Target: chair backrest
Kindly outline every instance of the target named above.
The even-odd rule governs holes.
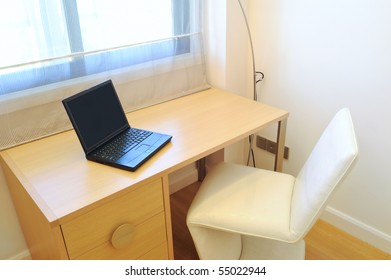
[[[327,127],[321,136],[306,162],[297,176],[293,192],[291,211],[291,220],[290,229],[293,235],[292,237],[298,240],[304,237],[318,218],[339,183],[346,174],[354,160],[358,154],[358,149],[353,125],[349,109],[345,108],[337,113]]]

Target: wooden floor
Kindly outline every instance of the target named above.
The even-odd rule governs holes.
[[[319,220],[309,233],[305,239],[306,243],[306,259],[313,260],[391,260],[391,255],[385,253],[352,236],[321,220]],[[171,206],[173,230],[174,251],[175,259],[180,260],[195,260],[199,258],[197,254],[185,221],[187,212],[191,202],[199,187],[199,183],[195,183],[171,195]]]

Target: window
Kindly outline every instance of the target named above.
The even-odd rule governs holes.
[[[179,55],[190,51],[190,42],[188,37],[182,35],[189,34],[189,0],[26,0],[15,0],[7,2],[7,9],[0,10],[0,37],[2,41],[0,48],[2,55],[0,62],[0,95],[80,77],[129,66],[170,56]]]
[[[0,9],[0,48],[1,52],[0,69],[0,150],[70,129],[71,125],[60,100],[110,78],[113,82],[126,112],[175,98],[201,90],[208,87],[206,75],[202,35],[202,0],[13,0],[7,2],[7,9]]]

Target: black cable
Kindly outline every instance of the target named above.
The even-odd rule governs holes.
[[[249,143],[250,147],[248,155],[247,164],[248,167],[250,163],[250,158],[252,158],[253,167],[256,167],[255,157],[254,152],[252,148],[253,135],[250,135],[249,138]]]
[[[257,76],[260,75],[261,77],[256,79],[256,83],[261,82],[264,78],[265,77],[263,72],[257,71],[256,72]]]

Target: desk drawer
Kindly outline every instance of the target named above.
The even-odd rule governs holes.
[[[168,243],[166,242],[164,243],[163,243],[157,247],[156,247],[144,255],[138,258],[138,260],[167,260],[169,259],[168,250]]]
[[[110,243],[114,232],[123,224],[129,225],[135,229],[149,219],[164,211],[163,201],[162,186],[161,179],[155,182],[139,187],[128,193],[86,213],[72,220],[61,225],[62,230],[68,253],[70,259],[74,259],[90,250],[108,242]]]
[[[77,257],[76,259],[92,260],[99,259],[113,260],[114,259],[161,259],[164,255],[164,259],[168,259],[166,233],[164,212],[161,213],[136,226],[133,231],[133,235],[129,244],[122,248],[114,248],[109,240],[108,241],[96,247]],[[162,254],[162,250],[166,252]]]

